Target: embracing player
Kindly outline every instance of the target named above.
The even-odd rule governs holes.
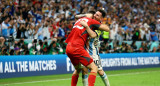
[[[85,49],[84,47],[87,42],[87,39],[89,36],[88,32],[86,30],[87,27],[82,26],[81,23],[82,22],[84,21],[88,23],[87,24],[91,29],[96,30],[98,27],[101,30],[108,31],[110,30],[108,26],[105,24],[101,24],[97,21],[93,19],[87,17],[83,17],[83,18],[78,19],[73,27],[72,31],[71,32],[66,40],[66,43],[68,43],[66,49],[66,53],[70,59],[75,68],[75,72],[74,70],[72,77],[71,86],[76,86],[78,79],[79,75],[81,68],[80,70],[80,65],[82,64],[86,67],[90,69],[91,71],[88,78],[88,82],[89,86],[94,86],[95,81],[97,72],[97,67],[94,63],[93,60],[89,54]]]
[[[91,35],[89,32],[90,37],[89,37],[87,46],[86,46],[87,48],[86,49],[89,53],[90,55],[93,59],[95,64],[97,65],[98,69],[98,73],[103,81],[105,85],[106,86],[110,86],[108,78],[105,72],[104,72],[102,67],[100,58],[99,53],[99,47],[100,43],[99,42],[99,38],[101,34],[101,31],[99,30],[95,30],[93,34],[93,31]],[[84,14],[76,15],[76,18],[85,17],[93,18],[94,19],[101,22],[102,20],[105,16],[104,14],[106,13],[102,10],[99,10],[95,13],[92,11],[87,14]],[[88,69],[87,69],[84,67],[82,67],[82,81],[84,86],[88,86]],[[87,23],[82,23],[83,26],[87,27]]]

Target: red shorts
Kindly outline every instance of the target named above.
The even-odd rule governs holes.
[[[83,48],[85,47],[79,47],[73,46],[69,44],[68,44],[66,48],[66,53],[70,59],[73,65],[76,66],[80,64],[80,63],[84,65],[84,66],[88,66],[89,64],[93,62],[93,60],[90,56],[88,52]]]

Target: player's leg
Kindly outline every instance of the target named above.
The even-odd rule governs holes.
[[[79,73],[80,72],[79,65],[79,60],[75,57],[77,57],[75,54],[75,48],[69,45],[67,45],[66,49],[66,53],[67,55],[70,59],[75,68],[75,70],[72,75],[71,84],[71,86],[76,86],[78,81]]]
[[[96,78],[98,68],[97,67],[94,63],[93,61],[92,63],[91,63],[86,67],[89,68],[91,71],[88,78],[88,86],[94,86],[94,85]]]
[[[94,61],[98,68],[98,73],[100,76],[105,85],[106,86],[110,86],[109,81],[109,80],[106,74],[103,70],[101,63],[101,60],[99,56],[98,55],[93,57],[95,57],[95,60]]]
[[[77,67],[77,69],[75,66],[75,71],[73,72],[71,82],[71,86],[76,86],[78,81],[80,70],[81,72],[81,69]]]
[[[79,48],[81,49],[76,50],[76,52],[73,52],[69,53],[67,52],[68,57],[69,56],[71,61],[74,66],[75,66],[79,63],[83,64],[83,65],[91,70],[91,71],[88,78],[88,82],[89,86],[94,86],[95,81],[97,73],[98,70],[96,65],[94,64],[93,60],[90,56],[88,52],[83,48]],[[79,74],[77,72],[80,72],[78,71],[74,73],[75,74]],[[74,50],[74,48],[71,49]],[[70,50],[66,50],[68,51],[69,51]],[[77,68],[76,69],[77,71]]]
[[[82,67],[82,80],[83,86],[88,86],[88,69],[86,67]]]
[[[103,70],[98,70],[98,73],[103,81],[105,85],[106,86],[110,86],[109,80],[106,74]]]
[[[101,59],[100,59],[99,55],[95,55],[93,56],[92,56],[94,60],[94,62],[98,68],[98,73],[103,81],[105,85],[106,86],[110,86],[108,78],[106,74],[103,70],[101,63]]]

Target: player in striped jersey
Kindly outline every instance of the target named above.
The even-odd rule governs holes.
[[[75,68],[75,70],[72,75],[71,84],[71,86],[76,86],[78,81],[79,74],[81,70],[79,66],[81,65],[79,64],[83,64],[86,67],[91,70],[89,75],[88,80],[89,86],[94,86],[95,80],[96,80],[96,76],[98,69],[98,67],[94,64],[93,59],[85,49],[86,48],[84,48],[87,42],[87,38],[90,36],[94,36],[94,32],[91,30],[95,30],[98,29],[106,31],[110,31],[110,29],[107,24],[102,24],[94,19],[94,18],[92,19],[87,17],[83,17],[83,18],[78,19],[74,25],[72,30],[68,37],[67,38],[65,42],[67,43],[66,52],[67,55],[70,59]],[[98,11],[96,12],[102,15],[105,15],[105,12],[103,12]],[[87,24],[87,26],[83,26],[80,24]]]
[[[86,49],[89,53],[90,55],[93,59],[95,64],[97,65],[98,69],[98,73],[103,81],[105,85],[106,86],[110,86],[108,78],[105,72],[104,72],[102,67],[100,58],[99,53],[99,49],[100,43],[99,38],[101,34],[101,31],[100,30],[96,30],[94,31],[96,35],[95,34],[93,38],[93,35],[92,37],[90,36],[88,40],[88,44],[86,45]],[[88,86],[88,69],[84,67],[82,67],[82,72],[83,70],[82,74],[82,78],[83,86]],[[79,15],[75,17],[82,17],[84,16],[92,18],[93,16],[93,14],[87,14],[83,15]],[[81,24],[85,27],[87,27],[87,23],[86,24],[85,22]],[[97,15],[98,15],[97,11],[95,14],[97,13]]]

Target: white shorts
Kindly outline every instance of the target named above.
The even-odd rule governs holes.
[[[92,59],[93,58],[94,62],[98,68],[98,70],[102,70],[103,69],[101,64],[101,60],[99,55],[95,55],[93,56],[91,54]],[[85,65],[84,67],[81,63],[81,68],[85,67]]]
[[[95,55],[91,56],[93,59],[95,64],[97,65],[98,69],[98,70],[102,70],[103,69],[101,64],[101,60],[99,55]]]

